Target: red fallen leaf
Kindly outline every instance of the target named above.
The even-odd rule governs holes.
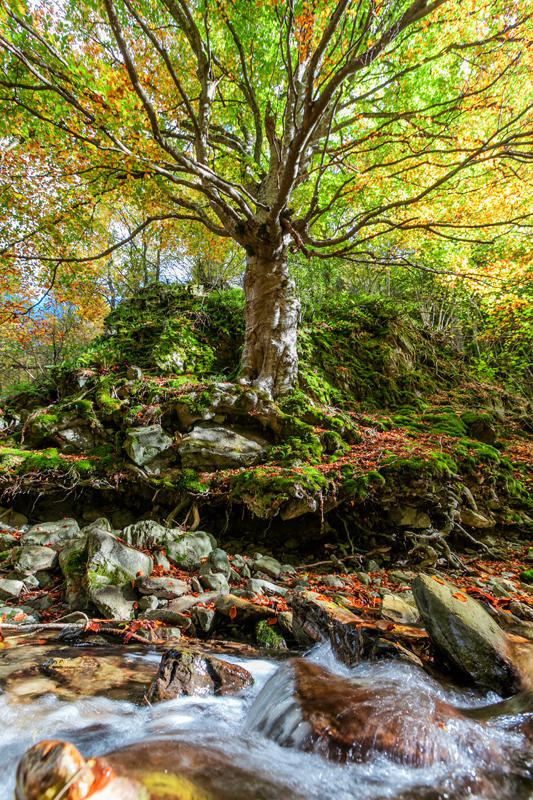
[[[88,631],[99,632],[101,628],[101,624],[92,620],[87,622],[84,631]]]
[[[141,570],[140,569],[137,573],[137,577],[140,577],[144,575],[144,572]]]
[[[439,583],[443,585],[445,585],[445,581],[436,576],[432,576],[433,580],[434,580]]]
[[[237,615],[237,609],[235,605],[234,605],[230,608],[229,612],[229,616],[233,621]]]
[[[103,789],[113,780],[117,777],[116,774],[110,766],[102,763],[99,759],[91,759],[88,763],[92,768],[92,773],[95,779],[87,796],[88,797]]]
[[[19,612],[13,617],[13,621],[18,621],[26,618],[26,614],[23,612]]]
[[[273,617],[269,619],[267,624],[271,626],[275,625],[278,621],[277,617]]]
[[[455,592],[452,596],[462,602],[467,602],[467,597],[459,592]]]

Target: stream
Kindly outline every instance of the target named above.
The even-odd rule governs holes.
[[[63,739],[73,742],[86,757],[103,754],[137,742],[168,739],[198,748],[215,748],[228,762],[244,768],[248,774],[277,781],[279,798],[305,797],[311,800],[376,800],[380,798],[452,799],[469,798],[525,800],[533,796],[533,752],[519,726],[524,721],[517,717],[500,717],[482,725],[469,719],[436,729],[425,727],[425,720],[434,701],[442,699],[460,707],[473,707],[500,700],[494,693],[482,698],[470,691],[440,684],[415,666],[395,662],[363,663],[350,670],[336,661],[328,645],[318,645],[306,657],[339,675],[350,676],[374,686],[393,686],[397,692],[399,713],[413,714],[418,721],[411,735],[425,738],[427,746],[434,746],[431,737],[440,737],[450,757],[429,767],[417,767],[396,763],[385,755],[375,752],[362,764],[333,764],[316,752],[302,752],[292,747],[278,745],[259,732],[257,721],[268,710],[278,711],[287,703],[284,665],[272,660],[233,657],[223,653],[222,658],[245,667],[254,677],[254,686],[243,696],[225,697],[181,698],[150,706],[123,699],[138,692],[134,675],[155,674],[161,653],[116,645],[103,648],[65,646],[41,640],[0,650],[0,800],[13,800],[15,769],[22,753],[42,739]],[[78,696],[66,685],[55,691],[53,682],[34,667],[51,656],[104,653],[128,674],[127,682],[99,696]],[[497,753],[497,758],[486,759],[485,753]],[[481,789],[478,777],[483,774]]]

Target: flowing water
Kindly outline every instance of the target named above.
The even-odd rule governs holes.
[[[258,776],[276,780],[279,798],[305,797],[311,800],[376,800],[380,798],[430,798],[522,800],[533,796],[531,751],[524,735],[518,729],[521,718],[501,717],[484,725],[466,719],[434,730],[425,723],[433,703],[440,699],[461,706],[474,706],[500,699],[495,696],[480,698],[467,691],[444,687],[413,666],[396,663],[363,664],[349,670],[336,662],[328,646],[318,646],[307,657],[339,674],[355,677],[369,685],[394,687],[397,692],[399,713],[415,713],[415,728],[410,735],[418,737],[441,737],[449,757],[429,767],[415,767],[396,763],[384,754],[372,753],[363,764],[333,764],[316,752],[301,752],[294,746],[280,746],[263,735],[259,720],[270,713],[279,717],[282,706],[289,708],[287,667],[272,661],[221,656],[226,660],[245,666],[254,676],[254,687],[241,697],[184,698],[150,706],[104,696],[70,698],[50,692],[41,695],[36,685],[25,696],[18,686],[2,678],[0,655],[0,678],[5,691],[0,697],[0,800],[13,799],[14,775],[19,756],[41,739],[57,738],[72,741],[86,757],[105,753],[135,742],[169,739],[198,747],[212,747],[222,752],[228,763],[235,764]],[[161,657],[157,652],[134,653],[118,646],[115,651],[131,671],[154,671]],[[492,753],[492,763],[487,763],[486,753]],[[478,779],[481,774],[486,776],[480,784]]]

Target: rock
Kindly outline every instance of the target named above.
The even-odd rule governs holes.
[[[232,567],[236,569],[242,569],[246,563],[244,559],[241,555],[237,554],[232,557]],[[532,555],[533,553],[533,548],[532,550]],[[533,561],[533,556],[531,560]]]
[[[1,578],[0,581],[0,599],[7,600],[18,599],[18,598],[26,588],[24,582],[20,581]]]
[[[200,575],[208,572],[221,574],[228,579],[231,573],[231,565],[227,553],[223,550],[219,548],[215,548],[208,556],[206,562],[202,566],[200,570]]]
[[[88,550],[86,580],[87,590],[92,591],[108,585],[120,586],[131,584],[132,579],[142,576],[150,575],[153,568],[153,561],[151,557],[117,540],[111,535],[102,531],[94,531],[89,535],[87,546]]]
[[[42,546],[25,545],[17,549],[13,562],[17,570],[22,574],[33,574],[42,570],[46,570],[53,569],[57,563],[58,559],[57,552],[51,548]]]
[[[266,769],[261,770],[254,764],[246,768],[232,761],[223,747],[217,748],[196,742],[161,740],[152,739],[132,745],[101,757],[85,760],[73,745],[67,742],[43,741],[25,753],[18,765],[16,783],[16,800],[39,800],[56,798],[57,788],[65,786],[82,771],[83,779],[74,783],[74,791],[64,795],[65,800],[83,800],[90,797],[96,800],[151,800],[164,797],[168,800],[277,800],[289,797],[293,800],[305,800],[294,788],[293,781],[284,782],[278,777],[269,776]]]
[[[96,518],[83,527],[80,532],[80,536],[84,536],[86,537],[95,530],[100,530],[105,532],[112,533],[113,531],[112,525],[106,517],[96,517]]]
[[[14,536],[8,533],[3,533],[5,534],[0,534],[0,552],[10,549],[15,546],[19,546],[19,540]]]
[[[24,526],[28,524],[28,519],[24,514],[17,512],[13,509],[10,509],[0,506],[0,527],[4,524],[16,530],[21,530]]]
[[[205,592],[201,591],[197,596],[191,595],[185,595],[174,600],[167,606],[181,613],[189,610],[199,604],[210,603],[220,596],[220,593],[216,591],[209,591]]]
[[[406,527],[416,529],[426,529],[431,527],[431,521],[428,514],[413,506],[406,505],[404,506],[398,506],[390,510],[389,517],[393,523],[401,527]]]
[[[168,700],[183,696],[197,696],[233,694],[251,685],[252,681],[250,673],[241,667],[224,661],[213,656],[204,654],[198,650],[180,647],[168,651],[163,654],[157,675],[148,692],[148,700],[151,702]]]
[[[21,536],[21,545],[41,545],[39,546],[51,545],[54,549],[59,551],[66,544],[79,535],[79,526],[76,520],[72,519],[65,519],[54,522],[42,523],[33,526]]]
[[[189,591],[189,586],[186,582],[172,578],[162,577],[141,576],[135,580],[135,585],[141,595],[153,595],[158,598],[173,599],[181,596]]]
[[[147,611],[144,615],[146,619],[151,619],[160,621],[167,625],[176,626],[185,631],[191,628],[191,618],[187,616],[179,611],[174,609],[170,603],[168,606],[162,608],[160,607],[151,611]],[[158,631],[159,636],[160,631]]]
[[[210,633],[214,627],[216,615],[215,611],[211,609],[199,606],[193,607],[192,616],[193,622],[196,628],[206,634]]]
[[[173,440],[168,436],[164,432],[159,424],[155,424],[149,426],[126,429],[126,440],[124,444],[124,449],[133,462],[139,466],[149,465],[154,459],[164,452],[169,450]]]
[[[100,588],[91,589],[89,593],[89,598],[103,616],[108,619],[123,620],[129,620],[133,618],[134,614],[134,598],[129,588],[113,585],[107,585]]]
[[[204,588],[224,594],[229,592],[230,586],[226,577],[221,573],[216,573],[206,570],[200,573],[200,582]]]
[[[372,584],[372,580],[369,574],[364,572],[356,572],[358,579],[362,585],[366,586],[370,586]]]
[[[181,457],[183,467],[203,471],[212,472],[219,469],[228,469],[251,465],[259,461],[265,450],[265,446],[256,441],[224,427],[207,427],[195,426],[191,432],[183,436],[177,450]]]
[[[364,761],[380,753],[397,762],[418,767],[426,767],[438,762],[457,763],[457,748],[467,747],[481,759],[488,760],[496,755],[478,730],[480,723],[466,720],[458,709],[434,696],[420,693],[414,703],[410,690],[391,683],[377,686],[374,680],[359,681],[333,674],[323,667],[302,659],[293,659],[270,678],[253,703],[245,724],[245,729],[262,733],[281,745],[305,751],[315,751],[335,762]],[[454,724],[458,719],[463,721],[461,726]]]
[[[28,606],[0,606],[0,618],[9,623],[16,623],[23,624],[39,622],[39,615],[35,610]]]
[[[86,421],[78,418],[70,421],[69,427],[62,428],[57,431],[55,438],[59,439],[62,452],[68,453],[85,452],[95,447],[95,436],[88,426]]]
[[[169,561],[166,556],[159,552],[156,552],[153,556],[154,560],[154,564],[163,568],[163,570],[168,571],[171,565]]]
[[[338,577],[334,575],[326,575],[323,579],[323,583],[327,586],[339,589],[344,588],[344,582]]]
[[[65,578],[65,585],[64,594],[65,600],[69,608],[73,610],[86,610],[88,601],[86,590],[83,581],[85,575],[87,559],[87,537],[85,536],[73,540],[68,544],[63,547],[59,554],[59,566]]]
[[[267,556],[261,556],[254,561],[254,570],[263,572],[271,577],[276,578],[280,575],[281,569],[281,563],[274,558]]]
[[[513,642],[479,603],[459,590],[454,586],[435,576],[419,575],[412,583],[414,596],[424,624],[435,649],[456,672],[472,681],[482,689],[491,689],[504,696],[520,690],[533,688],[533,651],[531,643]]]
[[[183,568],[194,570],[200,567],[202,559],[207,557],[212,552],[213,548],[212,538],[206,533],[202,531],[197,531],[192,533],[187,533],[183,535],[178,539],[168,544],[167,551],[168,558]]]
[[[169,529],[157,522],[152,520],[142,520],[124,528],[120,536],[121,539],[131,546],[151,549],[157,546],[166,545],[169,538],[173,540],[183,532],[176,532],[172,533]]]
[[[392,620],[397,623],[409,625],[416,622],[419,616],[417,611],[399,595],[388,594],[382,598],[381,615],[386,619]]]
[[[284,596],[288,593],[288,589],[286,587],[282,587],[265,580],[255,578],[253,579],[249,579],[246,583],[246,589],[255,594],[277,595]]]
[[[126,371],[126,376],[128,381],[139,381],[142,379],[143,375],[141,368],[137,366],[133,365],[129,365]]]
[[[159,601],[157,597],[153,595],[148,595],[142,597],[139,602],[139,608],[141,612],[152,611],[159,607]]]
[[[513,615],[521,619],[528,621],[533,621],[533,608],[526,604],[515,600],[512,600],[509,604],[509,609]]]
[[[420,663],[419,659],[409,650],[392,640],[386,638],[386,623],[382,623],[384,630],[376,623],[367,622],[332,602],[320,599],[314,591],[301,591],[292,595],[291,600],[293,615],[292,630],[297,641],[305,647],[317,642],[330,641],[334,653],[341,661],[349,666],[358,663],[361,659],[398,658],[414,663]]]
[[[270,607],[257,605],[243,598],[238,597],[232,594],[223,594],[215,602],[215,609],[222,615],[238,622],[249,623],[255,625],[260,619],[268,619],[276,616],[275,612]]]
[[[461,523],[468,527],[480,529],[494,527],[494,521],[471,509],[467,508],[463,508],[461,511]]]

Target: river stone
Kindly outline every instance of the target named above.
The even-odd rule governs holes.
[[[435,649],[459,674],[470,679],[479,687],[493,690],[504,696],[526,687],[528,676],[523,673],[528,668],[513,662],[515,652],[507,635],[477,601],[460,591],[454,586],[435,576],[421,575],[413,581],[412,587],[414,596],[424,624]]]
[[[206,634],[209,634],[212,630],[214,626],[216,617],[216,613],[214,610],[200,606],[195,606],[192,611],[192,616],[193,622],[196,628]]]
[[[0,599],[7,600],[17,599],[26,588],[23,581],[6,579],[2,578],[0,581]]]
[[[14,564],[19,573],[26,574],[33,574],[43,570],[53,569],[58,562],[58,556],[54,549],[42,546],[25,545],[17,549],[14,559]]]
[[[200,570],[200,575],[210,572],[222,574],[225,578],[229,578],[231,571],[231,565],[227,553],[223,550],[219,548],[215,548],[208,556],[206,562],[202,566]]]
[[[81,529],[80,535],[87,536],[94,530],[101,530],[109,533],[113,533],[113,528],[109,520],[105,517],[98,517],[90,522]]]
[[[381,615],[385,618],[397,623],[409,625],[416,622],[419,616],[416,609],[399,595],[388,594],[383,597],[381,609]]]
[[[265,573],[272,578],[276,578],[280,575],[281,569],[281,565],[279,561],[272,557],[266,556],[259,556],[254,562],[253,567],[255,571],[260,571]]]
[[[200,582],[204,588],[223,594],[229,592],[230,586],[226,577],[222,573],[214,572],[208,569],[200,572]],[[202,571],[203,569],[205,565],[202,565]]]
[[[87,556],[87,536],[84,535],[71,541],[66,545],[62,549],[59,553],[59,566],[65,578],[64,597],[66,603],[71,610],[86,610],[87,606],[87,595],[86,590],[83,584],[86,568]]]
[[[164,577],[158,577],[142,576],[137,578],[135,584],[141,595],[153,595],[158,598],[173,599],[181,596],[189,591],[189,586],[186,582],[176,579]]]
[[[481,529],[493,527],[494,521],[479,513],[468,508],[464,508],[461,512],[461,520],[462,524],[472,528]]]
[[[145,575],[150,575],[153,568],[153,561],[151,557],[115,539],[112,535],[102,531],[94,531],[89,535],[87,545],[88,551],[86,581],[88,589],[92,591],[103,586],[113,585],[118,586],[130,584],[132,579]]]
[[[239,597],[233,594],[222,594],[215,601],[215,608],[218,613],[238,623],[247,623],[255,625],[260,619],[269,619],[276,616],[275,611],[270,607],[255,604],[244,598]]]
[[[179,647],[168,651],[163,654],[157,675],[148,692],[148,700],[152,702],[172,699],[183,696],[225,695],[235,693],[251,685],[252,681],[250,673],[245,669],[194,649]]]
[[[59,551],[62,547],[79,534],[79,526],[76,520],[67,518],[53,522],[41,523],[33,526],[21,536],[21,545],[41,545],[39,546],[51,545],[54,549]]]
[[[9,533],[0,534],[0,551],[4,551],[13,547],[19,545],[19,540],[14,536]]]
[[[269,581],[256,578],[247,580],[246,585],[246,590],[255,594],[259,594],[272,596],[273,595],[285,596],[288,592],[288,588],[274,584]]]
[[[121,620],[129,620],[133,618],[134,614],[134,600],[130,587],[125,587],[109,585],[89,590],[89,599],[103,616],[108,619]]]
[[[0,506],[0,526],[1,528],[4,524],[16,530],[21,530],[24,526],[28,524],[28,518],[23,514],[7,508]]]
[[[181,457],[183,467],[203,471],[212,472],[219,469],[228,469],[251,465],[259,461],[265,450],[264,446],[251,439],[224,427],[214,427],[208,428],[196,426],[191,432],[183,436],[177,450]]]
[[[305,751],[315,751],[335,762],[358,762],[374,758],[380,752],[396,762],[424,768],[438,762],[456,763],[458,747],[466,747],[480,759],[496,756],[478,729],[481,723],[466,721],[458,709],[434,696],[419,693],[414,703],[411,690],[391,681],[380,685],[372,678],[364,681],[333,674],[323,667],[303,659],[293,659],[270,678],[254,701],[245,723],[246,730],[262,733],[281,745]],[[462,719],[462,725],[453,724]]]
[[[185,569],[195,570],[200,567],[202,559],[207,557],[212,552],[213,548],[212,537],[204,531],[197,531],[196,532],[184,534],[174,541],[168,543],[167,548],[167,555],[169,559]]]
[[[154,610],[145,612],[144,617],[147,619],[157,620],[167,625],[171,625],[177,626],[185,631],[192,627],[191,618],[182,613],[174,607],[170,602],[167,606],[158,608]]]
[[[0,606],[0,619],[8,623],[14,623],[23,624],[39,622],[39,613],[29,606]]]
[[[173,440],[164,432],[159,424],[150,425],[150,426],[131,428],[127,429],[126,434],[126,440],[124,444],[124,448],[126,452],[135,464],[142,466],[148,464],[161,454],[169,449]]]

